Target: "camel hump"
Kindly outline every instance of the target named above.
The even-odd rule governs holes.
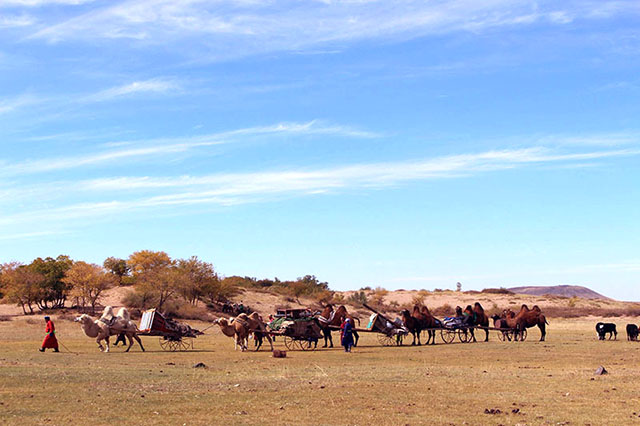
[[[484,312],[484,310],[482,306],[479,302],[475,302],[474,307],[478,310],[482,312]]]
[[[103,313],[101,317],[101,319],[106,319],[108,320],[114,317],[113,310],[112,306],[106,306],[103,311]]]
[[[129,321],[130,319],[130,314],[127,308],[125,307],[121,307],[118,312],[117,317],[123,318],[125,321]]]

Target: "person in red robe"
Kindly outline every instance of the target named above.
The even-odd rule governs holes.
[[[46,348],[52,348],[55,352],[59,352],[58,342],[55,333],[55,327],[49,316],[44,317],[46,324],[46,335],[43,341],[42,346],[39,350],[40,352],[44,352]]]

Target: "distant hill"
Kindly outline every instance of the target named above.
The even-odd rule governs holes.
[[[522,294],[542,296],[546,294],[569,297],[574,297],[574,296],[586,299],[592,299],[611,300],[611,299],[588,288],[582,286],[564,285],[558,285],[554,286],[525,286],[508,288],[508,290],[518,294]]]

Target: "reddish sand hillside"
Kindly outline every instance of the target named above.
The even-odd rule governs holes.
[[[439,316],[452,315],[456,306],[464,306],[478,302],[490,313],[499,312],[507,308],[518,310],[522,304],[537,305],[550,316],[568,316],[573,317],[591,315],[640,315],[640,303],[621,302],[609,299],[589,299],[583,298],[545,295],[543,296],[516,294],[498,294],[475,292],[399,290],[387,292],[382,303],[374,307],[390,316],[397,316],[402,308],[407,308],[420,300]],[[250,307],[265,316],[273,313],[279,308],[295,308],[308,307],[314,309],[321,309],[321,304],[309,298],[300,298],[299,302],[293,298],[261,291],[245,290],[233,300]],[[119,287],[108,291],[101,300],[101,305],[122,306],[122,297],[131,289],[127,287]],[[349,297],[355,292],[337,292],[337,297],[344,300],[338,303],[346,305],[348,309],[362,317],[368,316],[371,312],[361,306],[349,302]],[[21,315],[22,311],[18,306],[0,305],[0,315]],[[370,300],[373,292],[365,291]],[[200,304],[203,314],[206,315],[204,305]],[[209,317],[217,315],[210,313]]]

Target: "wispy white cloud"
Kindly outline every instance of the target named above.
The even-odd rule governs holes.
[[[328,125],[314,120],[306,123],[281,123],[274,125],[253,127],[218,133],[182,138],[169,138],[140,141],[120,141],[109,146],[118,148],[82,155],[75,155],[64,157],[46,158],[30,160],[4,165],[0,171],[0,176],[11,176],[33,174],[104,164],[108,164],[125,160],[140,159],[188,152],[196,149],[231,143],[236,143],[247,137],[260,137],[281,134],[310,135],[332,135],[346,137],[366,138],[377,137],[375,133],[363,131],[346,126]]]
[[[100,92],[81,98],[81,102],[99,102],[111,100],[116,98],[130,96],[142,93],[165,93],[171,91],[174,93],[181,88],[177,82],[160,78],[141,81],[138,81],[115,87],[110,88]]]
[[[25,27],[33,25],[36,21],[35,17],[25,14],[18,15],[0,15],[0,29],[5,28],[10,28]]]
[[[21,95],[11,98],[0,99],[0,115],[6,114],[27,106],[32,105],[40,101],[34,97],[30,95]]]
[[[640,134],[636,132],[615,132],[611,133],[588,134],[582,135],[556,135],[546,136],[537,140],[538,144],[550,146],[589,146],[612,147],[634,145],[640,144]]]
[[[483,173],[541,165],[556,164],[560,167],[587,159],[594,161],[606,158],[640,156],[640,150],[616,150],[573,153],[562,153],[546,148],[535,147],[526,149],[491,151],[479,153],[438,157],[424,160],[360,164],[312,170],[298,170],[219,174],[202,176],[154,177],[120,177],[84,180],[70,184],[59,183],[60,187],[76,193],[81,192],[99,196],[106,201],[85,202],[41,210],[23,211],[16,215],[5,214],[0,220],[0,225],[8,226],[17,223],[35,222],[61,218],[65,221],[88,217],[116,216],[131,212],[162,208],[180,208],[185,206],[210,205],[226,206],[247,203],[268,202],[283,198],[364,189],[381,189],[413,181],[467,177]]]
[[[194,193],[197,199],[203,195],[224,196],[231,195],[235,197],[244,195],[299,191],[303,192],[332,190],[338,188],[371,187],[384,187],[408,181],[468,176],[473,174],[514,168],[532,164],[562,163],[618,157],[640,156],[640,150],[621,150],[578,153],[557,153],[545,148],[526,148],[528,149],[491,151],[481,153],[447,156],[424,160],[351,165],[342,167],[309,171],[302,170],[237,174],[212,175],[199,177],[185,176],[160,178],[144,177],[124,177],[89,180],[78,184],[78,188],[101,191],[110,190],[128,190],[199,187]],[[181,199],[191,198],[190,193],[182,193],[174,197]],[[201,187],[210,187],[207,191]]]
[[[94,0],[3,0],[0,3],[0,8],[19,7],[32,7],[30,8],[56,5],[79,5],[96,1]]]
[[[214,57],[236,56],[277,50],[331,52],[336,49],[318,49],[313,47],[329,43],[384,38],[397,38],[404,39],[460,31],[477,32],[492,28],[529,25],[540,22],[555,25],[568,24],[575,19],[595,17],[589,7],[579,2],[551,3],[522,0],[492,0],[488,1],[458,0],[443,2],[429,2],[410,0],[395,2],[382,1],[296,2],[291,1],[277,2],[182,0],[127,0],[96,9],[62,22],[47,25],[32,36],[54,42],[65,40],[116,39],[129,39],[142,41],[146,44],[169,45],[189,38],[199,51],[206,50]],[[611,13],[621,13],[632,8],[632,3],[617,6],[609,9]]]

